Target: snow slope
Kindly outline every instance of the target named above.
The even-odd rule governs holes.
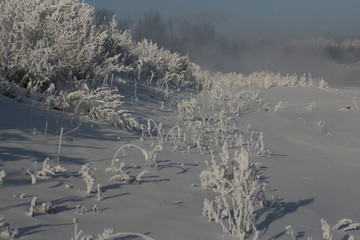
[[[126,149],[125,155],[119,153],[119,160],[125,162],[127,171],[134,176],[143,170],[150,171],[143,178],[141,184],[131,184],[108,182],[112,174],[105,172],[118,148],[125,144],[135,144],[149,151],[154,147],[149,136],[143,136],[139,133],[128,133],[83,119],[80,129],[63,136],[59,163],[69,170],[50,179],[38,179],[38,183],[32,185],[29,175],[23,176],[23,170],[32,169],[35,161],[41,163],[48,156],[55,166],[58,151],[60,126],[64,126],[64,134],[77,127],[78,117],[70,125],[71,114],[53,111],[48,112],[39,106],[32,107],[31,99],[25,99],[22,104],[0,95],[0,169],[8,173],[0,190],[0,212],[12,227],[18,226],[20,239],[68,239],[74,236],[73,218],[79,218],[79,227],[87,234],[99,234],[106,228],[112,228],[118,231],[142,233],[156,240],[210,239],[235,239],[224,235],[219,224],[209,222],[201,213],[204,197],[211,198],[214,194],[199,187],[199,173],[206,168],[205,161],[212,159],[209,154],[202,155],[197,148],[191,148],[189,154],[184,150],[172,151],[171,146],[164,144],[164,149],[159,155],[158,168],[144,167],[145,162],[141,152],[133,148]],[[256,101],[246,100],[247,108],[230,120],[242,133],[251,129],[263,132],[266,146],[272,153],[269,157],[260,157],[252,152],[251,161],[263,163],[262,179],[267,183],[266,198],[277,196],[276,206],[260,208],[255,213],[260,239],[292,239],[285,232],[285,226],[292,225],[298,240],[310,236],[314,239],[321,239],[321,218],[325,218],[332,226],[344,217],[360,222],[359,200],[360,142],[360,112],[355,109],[354,101],[360,106],[360,88],[329,89],[273,87],[269,89],[259,88],[261,98],[269,105],[269,109],[262,108]],[[163,123],[166,130],[178,125],[186,129],[184,120],[176,113],[177,109],[166,102],[162,108],[162,96],[155,91],[147,89],[140,92],[138,103],[128,103],[128,108],[144,123],[149,119]],[[192,94],[175,92],[170,100],[173,104],[191,96],[199,100],[200,104],[193,114],[194,119],[204,108],[209,116],[219,113],[223,103],[219,99],[212,110],[204,104],[209,99],[206,94]],[[94,172],[95,184],[101,183],[103,190],[103,201],[97,201],[96,193],[86,194],[86,186],[78,172],[84,163],[89,163]],[[40,211],[33,217],[26,216],[33,196],[38,196],[38,203],[49,201],[56,207],[56,214],[48,214]],[[358,231],[347,232],[333,231],[334,239],[347,239],[346,234],[352,234],[357,240],[360,236]],[[76,205],[85,206],[90,210],[86,213],[76,213]],[[272,112],[279,101],[286,102],[286,107]],[[47,140],[45,143],[44,132],[47,115],[49,124]],[[13,197],[14,193],[19,194],[25,193],[25,198]],[[95,203],[100,213],[91,212]],[[140,239],[130,235],[119,239]],[[349,105],[351,110],[338,111]],[[215,155],[221,149],[214,147]]]

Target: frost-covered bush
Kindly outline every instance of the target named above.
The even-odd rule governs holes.
[[[182,56],[177,53],[172,53],[168,50],[158,47],[157,44],[145,39],[141,40],[143,41],[138,42],[132,50],[132,54],[137,57],[137,65],[136,69],[138,78],[144,81],[155,80],[159,86],[168,87],[173,87],[177,88],[182,87],[199,88],[198,84],[194,75],[195,65],[191,62],[187,56]]]
[[[198,82],[201,82],[204,89],[211,90],[212,92],[217,91],[223,95],[219,96],[225,96],[223,93],[227,91],[228,88],[233,89],[237,87],[253,86],[257,86],[267,88],[279,86],[294,87],[316,87],[322,89],[327,89],[327,82],[320,78],[313,78],[311,74],[307,74],[299,75],[293,74],[281,75],[280,73],[264,72],[255,72],[246,76],[245,74],[229,73],[225,74],[221,73],[213,73],[199,70],[195,74]]]
[[[51,166],[49,162],[50,160],[50,158],[46,158],[43,162],[41,166],[41,168],[37,169],[37,165],[35,162],[35,168],[36,166],[35,172],[36,170],[36,177],[43,178],[50,178],[58,173],[62,173],[67,171],[65,168],[59,165],[55,166]]]
[[[159,142],[163,142],[163,124],[161,123],[157,123],[153,120],[152,119],[148,119],[147,124],[142,124],[141,123],[140,128],[142,132],[142,136],[146,136],[146,135],[150,136],[153,145],[154,143],[153,135],[156,134],[157,134],[157,140],[159,140]]]
[[[177,150],[181,149],[185,149],[187,148],[186,139],[186,134],[184,130],[177,124],[177,125],[173,127],[165,134],[164,135],[163,142],[168,144],[172,146],[172,151],[174,152]]]
[[[93,193],[94,191],[94,186],[95,178],[93,176],[93,172],[90,168],[90,165],[88,164],[86,164],[82,166],[79,172],[81,175],[81,176],[85,182],[87,186],[87,188],[86,192],[89,193]]]
[[[123,52],[118,51],[119,44],[121,44],[121,39],[127,38],[126,33],[119,33],[116,29],[115,21],[104,28],[97,28],[95,22],[95,9],[82,1],[74,0],[47,0],[43,1],[35,0],[7,0],[0,3],[0,64],[5,70],[5,78],[22,86],[40,86],[44,91],[51,82],[57,85],[71,85],[71,81],[85,79],[93,81],[102,80],[106,74],[114,71],[121,72],[128,70],[123,63],[125,57]]]
[[[52,204],[51,202],[43,202],[41,205],[43,212],[51,214],[55,213],[55,208]]]
[[[121,99],[123,98],[119,93],[117,89],[106,86],[100,87],[93,89],[89,88],[85,82],[79,89],[70,93],[66,94],[66,101],[68,105],[68,110],[72,110],[75,115],[82,115],[89,116],[91,119],[102,122],[119,127],[130,130],[134,128],[138,128],[138,123],[134,117],[122,106],[124,103]]]
[[[34,216],[37,211],[37,198],[36,196],[34,197],[33,198],[30,205],[29,212],[27,214],[28,216],[33,217],[34,217]]]
[[[344,218],[340,220],[332,227],[332,229],[337,230],[339,230],[345,232],[355,230],[360,230],[360,223],[352,223],[354,222],[350,219]]]
[[[193,98],[191,98],[189,99],[180,101],[177,105],[177,106],[179,113],[180,117],[184,120],[187,115],[190,115],[189,118],[191,118],[191,115],[194,111],[196,107],[197,107],[199,103],[197,99]]]
[[[261,132],[255,131],[251,131],[249,146],[248,145],[249,150],[253,151],[254,152],[259,156],[266,157],[264,156],[269,156],[271,155],[271,151],[269,149],[265,148],[264,139],[263,133]]]
[[[274,108],[273,112],[276,113],[283,109],[286,109],[287,107],[287,102],[280,101]]]
[[[132,175],[130,171],[126,171],[125,162],[120,162],[120,158],[117,158],[119,154],[122,150],[125,156],[125,148],[131,148],[138,149],[143,154],[145,161],[144,167],[157,167],[157,163],[158,153],[163,150],[163,145],[157,145],[152,149],[148,151],[136,145],[132,144],[125,144],[119,148],[112,159],[110,167],[106,168],[104,172],[111,172],[114,174],[109,180],[112,182],[122,182],[127,183],[140,184],[142,180],[141,178],[146,174],[149,173],[147,170],[143,170],[136,175]]]
[[[257,173],[256,165],[249,162],[249,156],[247,151],[243,148],[238,152],[236,152],[233,158],[230,158],[226,144],[224,144],[221,156],[221,162],[216,161],[214,157],[206,169],[200,175],[201,184],[202,188],[208,189],[218,193],[214,200],[211,201],[207,199],[204,200],[203,213],[208,219],[221,225],[225,233],[233,235],[241,239],[250,234],[258,234],[253,213],[254,213],[257,202],[263,205],[265,201],[264,191],[264,186],[259,184],[259,177]]]
[[[79,0],[6,0],[0,2],[0,52],[1,82],[0,87],[2,93],[14,97],[14,83],[22,87],[37,91],[44,92],[51,87],[53,108],[62,110],[69,106],[77,106],[78,102],[87,103],[89,107],[83,106],[86,112],[93,119],[128,129],[137,124],[121,104],[121,96],[116,89],[109,89],[103,86],[103,81],[110,73],[125,73],[131,71],[130,49],[134,47],[134,43],[128,31],[121,32],[117,30],[115,18],[109,23],[100,27],[95,24],[95,11],[93,7]],[[80,86],[84,82],[87,86],[86,91]],[[40,100],[48,97],[44,95]]]
[[[115,160],[111,163],[113,164],[108,168],[105,169],[105,172],[111,172],[115,175],[108,179],[112,182],[117,181],[128,183],[130,183],[131,179],[131,177],[128,172],[126,172],[124,168],[125,166],[125,162],[120,163],[118,167],[115,166],[115,162],[119,160]]]
[[[6,80],[2,81],[0,78],[0,94],[6,96],[10,97],[11,98],[15,98],[17,95],[18,87],[14,82],[10,82]]]

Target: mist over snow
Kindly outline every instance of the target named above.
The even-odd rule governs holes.
[[[360,38],[360,30],[356,23],[360,21],[360,17],[357,11],[360,7],[360,3],[354,0],[338,1],[327,1],[323,0],[309,1],[287,1],[283,0],[271,1],[266,0],[252,1],[219,1],[215,0],[207,1],[200,0],[194,1],[160,1],[156,0],[120,1],[109,1],[101,2],[93,0],[88,0],[89,3],[100,9],[108,9],[108,15],[116,14],[123,27],[132,29],[136,40],[136,29],[140,19],[146,21],[146,14],[152,12],[160,17],[156,23],[150,21],[147,30],[154,32],[137,37],[144,37],[149,38],[168,49],[189,55],[192,60],[203,67],[212,71],[251,73],[255,71],[265,71],[300,74],[309,72],[317,77],[321,77],[334,86],[360,86],[359,79],[360,68],[357,63],[360,59],[359,54],[350,61],[344,62],[333,56],[329,56],[324,49],[303,49],[296,46],[289,50],[288,42],[295,40],[307,42],[309,38],[335,40],[340,45],[344,40]],[[213,29],[214,35],[202,35],[208,40],[194,43],[193,39],[182,37],[192,31],[184,22],[188,24],[208,25]],[[165,29],[151,28],[152,24],[160,24]],[[188,29],[188,33],[184,33],[183,28]],[[199,35],[203,34],[200,30]]]

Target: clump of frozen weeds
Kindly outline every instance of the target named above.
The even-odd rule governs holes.
[[[60,165],[53,166],[48,162],[50,162],[50,158],[46,158],[43,162],[40,168],[38,165],[36,161],[35,161],[33,170],[29,169],[25,170],[23,173],[24,177],[26,175],[30,175],[32,184],[36,184],[37,182],[37,178],[45,179],[49,179],[59,173],[63,173],[67,171],[67,169],[66,169]]]
[[[115,174],[110,179],[111,182],[115,181],[126,182],[130,182],[131,177],[130,176],[127,172],[126,173],[124,169],[125,165],[125,162],[121,162],[118,167],[115,166],[115,162],[119,161],[118,159],[114,159],[116,160],[112,161],[112,165],[104,170],[106,171],[104,172],[112,172]]]
[[[99,210],[97,205],[95,203],[92,208],[89,209],[88,207],[79,205],[76,205],[75,212],[78,214],[96,213],[99,213]]]
[[[156,133],[157,133],[157,138],[159,141],[163,141],[162,137],[163,125],[162,123],[157,124],[154,120],[148,118],[147,125],[143,124],[140,125],[140,128],[142,132],[142,136],[149,135],[152,141],[152,144],[154,144],[153,134]]]
[[[144,240],[155,240],[143,234],[128,232],[116,232],[112,229],[108,228],[104,229],[104,231],[96,236],[90,235],[87,236],[83,234],[83,231],[78,229],[78,222],[79,222],[77,218],[73,218],[74,228],[74,237],[71,238],[71,240],[109,240],[114,239],[120,237],[127,237],[125,236],[132,237],[138,237],[143,239]]]
[[[276,113],[283,109],[286,109],[288,104],[287,103],[287,102],[280,101],[274,108],[273,112]]]
[[[249,144],[248,149],[256,153],[257,155],[262,157],[271,156],[271,152],[270,150],[265,148],[264,137],[263,133],[261,132],[255,131],[251,131],[250,140]]]
[[[172,151],[174,152],[179,149],[185,149],[187,148],[186,139],[186,135],[183,129],[177,123],[177,125],[171,128],[165,136],[165,133],[162,142],[172,145]]]
[[[130,171],[126,172],[125,169],[125,162],[121,162],[119,165],[119,167],[116,167],[115,164],[107,168],[106,168],[105,172],[112,172],[115,174],[109,179],[111,183],[112,182],[121,182],[129,184],[130,183],[136,184],[140,184],[142,180],[143,179],[141,179],[144,175],[149,173],[149,171],[145,170],[144,170],[140,172],[136,176],[130,175]],[[115,162],[118,162],[119,160],[120,159],[115,159]]]
[[[41,167],[38,171],[37,167],[35,170],[36,172],[36,177],[43,178],[50,178],[58,173],[62,173],[67,171],[67,169],[66,169],[60,165],[52,166],[50,164],[50,158],[46,158],[43,162]],[[37,165],[35,162],[35,166]]]
[[[53,206],[51,202],[43,202],[41,206],[43,211],[43,212],[51,214],[55,213],[55,206]]]
[[[318,104],[314,101],[312,102],[307,104],[303,109],[305,111],[311,111],[318,110],[317,105]]]
[[[106,168],[104,172],[112,172],[114,175],[110,179],[111,182],[123,182],[128,184],[131,183],[136,184],[140,184],[144,175],[150,172],[146,170],[143,170],[136,175],[130,175],[131,171],[126,171],[125,165],[127,164],[124,162],[120,162],[120,158],[117,158],[119,153],[122,151],[125,156],[125,148],[134,148],[140,150],[145,159],[145,163],[144,167],[152,167],[157,168],[158,151],[159,152],[163,150],[163,146],[159,144],[152,149],[148,151],[136,145],[132,144],[125,144],[119,148],[112,159],[110,167]]]
[[[338,230],[345,232],[355,230],[360,230],[360,223],[353,223],[353,221],[351,219],[343,218],[336,224],[331,229]]]
[[[6,176],[6,172],[3,170],[1,170],[0,173],[0,187],[1,187],[4,181],[4,179]]]
[[[185,120],[186,118],[191,119],[192,117],[190,116],[194,111],[196,107],[197,107],[199,103],[197,99],[193,98],[191,98],[187,100],[183,100],[177,104],[178,111],[181,118]]]
[[[18,234],[18,230],[16,227],[15,229],[11,228],[9,223],[5,220],[4,216],[1,216],[0,219],[0,238],[2,239],[11,240],[15,238]]]
[[[33,198],[30,205],[29,212],[27,214],[28,216],[33,217],[34,217],[34,216],[37,211],[37,198],[36,196],[34,197]]]
[[[255,210],[256,204],[264,205],[266,200],[264,193],[264,185],[259,184],[259,178],[257,171],[256,165],[249,162],[249,153],[243,148],[235,153],[234,157],[230,158],[226,144],[224,144],[221,156],[221,162],[216,161],[213,156],[211,163],[200,175],[201,187],[218,193],[214,200],[211,201],[207,199],[204,200],[203,215],[207,217],[209,221],[213,221],[221,225],[224,232],[243,240],[247,236],[253,234],[255,240],[259,234],[257,230],[253,214]]]
[[[81,175],[81,176],[85,182],[87,186],[87,188],[86,192],[89,193],[95,192],[94,191],[94,184],[95,178],[91,175],[93,175],[93,171],[90,169],[90,165],[88,164],[86,164],[82,166],[79,172]]]
[[[326,240],[331,240],[335,239],[333,237],[332,230],[339,230],[344,232],[354,230],[358,230],[360,229],[360,225],[359,223],[355,223],[350,219],[344,218],[339,221],[332,228],[330,225],[323,217],[320,221],[321,222],[322,238]],[[292,226],[290,225],[289,225],[285,227],[286,231],[286,234],[291,236],[293,240],[299,239],[295,236],[295,232]],[[347,235],[342,239],[354,240],[354,237],[351,235]],[[311,237],[307,237],[307,240],[313,240],[313,238]]]
[[[322,217],[321,222],[323,234],[323,238],[328,240],[332,240],[333,238],[331,231],[331,228],[328,222],[323,218]]]
[[[30,175],[31,179],[31,183],[34,184],[36,184],[37,183],[36,174],[33,174],[30,169],[28,169],[22,173],[25,175],[28,175],[26,174]]]
[[[157,167],[158,152],[160,152],[163,150],[163,146],[159,144],[160,145],[157,145],[152,149],[148,151],[136,145],[132,144],[126,144],[118,148],[112,160],[111,164],[111,168],[113,168],[115,165],[116,160],[117,162],[117,157],[121,150],[125,155],[125,148],[133,148],[137,149],[141,151],[144,157],[145,163],[144,167]]]

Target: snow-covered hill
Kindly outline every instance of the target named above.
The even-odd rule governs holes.
[[[285,227],[291,224],[296,239],[305,239],[309,236],[315,239],[322,239],[321,218],[325,219],[333,226],[344,217],[360,223],[358,183],[360,179],[359,123],[360,113],[356,107],[360,105],[359,88],[333,89],[275,87],[269,88],[234,86],[226,98],[210,91],[190,94],[186,92],[174,92],[166,100],[154,89],[139,89],[139,99],[137,103],[128,102],[128,107],[143,124],[143,133],[129,133],[81,118],[57,111],[49,111],[36,104],[32,107],[32,99],[24,99],[22,103],[0,96],[0,170],[5,170],[6,176],[0,190],[0,213],[12,228],[18,227],[19,239],[69,239],[74,236],[73,218],[79,219],[78,227],[88,235],[102,233],[104,228],[112,228],[119,232],[136,232],[158,240],[209,239],[237,239],[224,234],[220,225],[207,220],[202,214],[204,198],[212,199],[216,194],[200,187],[199,175],[206,167],[205,161],[212,158],[219,159],[223,141],[228,143],[230,154],[242,146],[249,149],[251,162],[261,162],[261,182],[267,184],[265,193],[268,205],[257,207],[254,216],[260,239],[293,239],[286,232]],[[145,175],[136,183],[108,181],[114,174],[110,172],[105,173],[118,149],[125,144],[133,144],[150,152],[158,144],[164,147],[155,160],[157,166],[147,166],[142,152],[135,148],[126,148],[117,155],[116,167],[124,161],[127,174],[135,177],[145,169]],[[50,165],[55,166],[59,156],[59,164],[68,170],[47,178],[37,178],[37,184],[31,184],[30,174],[23,174],[28,169],[35,175],[34,164],[36,160],[39,169],[46,157],[50,157]],[[86,193],[86,184],[78,173],[83,164],[88,164],[95,179],[94,190],[99,182],[102,187],[102,200],[98,201],[97,193]],[[259,134],[263,133],[265,154],[261,154],[250,144]],[[335,239],[347,239],[346,234],[359,238],[360,232],[332,230]],[[148,118],[161,125],[160,131],[153,129],[151,137],[145,129]],[[34,217],[27,216],[31,201],[36,195],[38,204]],[[49,201],[56,208],[53,214],[43,212],[41,203]],[[130,234],[114,239],[142,239]],[[59,155],[58,151],[61,126],[64,130]],[[238,102],[242,107],[233,112],[233,100]],[[235,137],[243,136],[244,143],[236,143]],[[48,128],[45,142],[45,126],[48,118]],[[221,135],[226,133],[228,137],[224,140]]]

